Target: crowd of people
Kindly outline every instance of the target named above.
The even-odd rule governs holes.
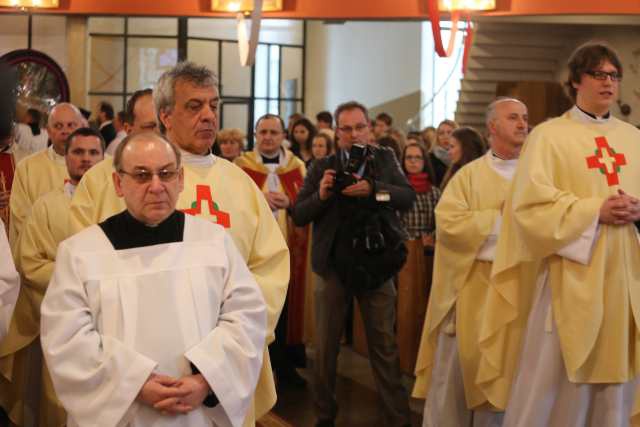
[[[72,103],[58,103],[45,115],[30,109],[0,139],[0,405],[5,424],[24,426],[206,426],[250,426],[271,409],[282,386],[309,387],[313,392],[318,427],[335,426],[340,402],[335,398],[338,356],[354,299],[361,315],[385,427],[410,426],[409,394],[403,384],[396,336],[398,277],[407,264],[407,248],[420,248],[419,263],[432,264],[433,276],[415,286],[430,288],[415,369],[414,397],[424,399],[423,427],[640,426],[640,395],[636,395],[638,352],[640,240],[635,224],[640,220],[639,130],[611,116],[624,69],[615,51],[600,42],[580,46],[569,59],[567,90],[576,105],[562,116],[529,128],[527,106],[517,98],[498,97],[487,107],[485,135],[449,120],[406,135],[394,127],[392,115],[382,112],[372,118],[366,106],[354,100],[310,118],[298,113],[286,119],[270,113],[256,119],[252,151],[242,129],[218,129],[220,97],[216,75],[205,67],[184,61],[164,73],[153,88],[136,91],[120,113],[102,101],[93,123]],[[296,370],[307,366],[307,354],[313,354],[312,385]]]

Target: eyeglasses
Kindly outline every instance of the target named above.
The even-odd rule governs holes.
[[[423,159],[423,157],[421,156],[417,156],[407,155],[406,157],[405,155],[405,160],[412,161],[422,161]]]
[[[368,128],[368,124],[361,124],[363,123],[355,125],[355,127],[347,126],[338,127],[339,131],[347,134],[351,134],[354,130],[359,133],[363,131]]]
[[[622,75],[616,71],[611,72],[607,72],[596,70],[592,70],[590,71],[586,71],[585,74],[589,75],[595,79],[600,81],[604,81],[609,77],[610,77],[612,81],[619,81],[622,79]]]
[[[130,176],[133,180],[140,184],[144,184],[148,183],[152,181],[154,175],[157,175],[161,182],[172,182],[177,176],[180,170],[174,169],[163,169],[156,172],[153,172],[145,170],[140,170],[133,172],[127,172],[123,170],[118,171],[118,173]]]

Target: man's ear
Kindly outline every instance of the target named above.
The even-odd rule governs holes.
[[[114,183],[115,190],[118,197],[123,197],[124,195],[122,189],[121,182],[122,178],[115,170],[112,174],[112,178]]]
[[[184,171],[183,167],[180,167],[178,178],[179,193],[181,193],[183,191],[184,187]]]
[[[171,130],[172,129],[170,116],[171,116],[171,112],[167,112],[164,110],[159,112],[158,117],[158,118],[162,124],[167,130]]]

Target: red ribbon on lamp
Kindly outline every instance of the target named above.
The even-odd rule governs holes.
[[[438,0],[428,0],[428,11],[432,29],[436,53],[441,57],[450,57],[453,52],[455,42],[455,38],[458,28],[458,23],[461,12],[458,10],[452,10],[451,17],[452,26],[448,45],[446,51],[443,44],[440,23],[440,11],[438,7]],[[466,29],[466,36],[464,42],[464,47],[462,68],[463,74],[466,70],[467,64],[473,36],[473,31],[470,19],[470,14],[467,10],[466,17],[467,24]]]

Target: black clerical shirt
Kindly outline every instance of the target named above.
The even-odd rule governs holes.
[[[183,241],[185,218],[185,213],[176,210],[166,219],[156,226],[148,226],[136,219],[126,210],[109,218],[103,222],[98,224],[116,250],[121,250]]]

